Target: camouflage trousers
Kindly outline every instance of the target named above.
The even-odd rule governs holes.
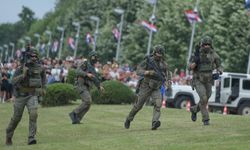
[[[87,86],[83,85],[79,86],[81,85],[78,85],[77,90],[79,91],[82,102],[78,107],[73,110],[73,111],[76,115],[79,121],[82,120],[82,119],[86,113],[87,113],[90,108],[92,100],[89,88]]]
[[[6,135],[8,138],[12,138],[15,130],[22,117],[25,106],[27,107],[29,115],[29,139],[35,138],[36,133],[37,129],[37,119],[38,115],[37,111],[38,105],[38,97],[36,96],[30,96],[20,97],[22,96],[15,98],[14,107],[14,113],[12,117],[6,130]]]
[[[128,116],[127,115],[127,120],[132,121],[137,113],[141,110],[146,101],[151,97],[154,105],[153,112],[152,122],[159,121],[160,116],[161,114],[160,110],[162,105],[162,101],[161,96],[160,89],[153,89],[149,87],[148,83],[143,82],[140,88],[140,90],[138,94],[138,98],[136,102],[133,106],[133,107],[130,112]]]
[[[208,99],[210,98],[212,91],[212,83],[210,82],[202,82],[198,80],[195,80],[195,88],[199,96],[200,100],[198,104],[194,106],[191,107],[191,111],[195,113],[199,112],[200,111],[201,111],[202,117],[202,121],[210,120],[209,119],[209,114],[207,109]]]

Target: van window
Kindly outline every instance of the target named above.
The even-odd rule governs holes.
[[[224,88],[228,88],[230,84],[230,78],[225,78],[224,81],[224,85],[223,86]]]
[[[250,80],[243,80],[243,89],[246,90],[250,90]]]

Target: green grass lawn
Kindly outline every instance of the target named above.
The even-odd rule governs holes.
[[[13,146],[5,146],[5,129],[9,121],[12,114],[12,103],[0,104],[0,150],[9,150],[13,149],[20,150],[42,150],[116,150],[143,150],[147,149],[158,150],[181,149],[182,150],[193,149],[213,149],[218,150],[225,149],[238,150],[250,149],[250,117],[232,115],[210,114],[211,122],[211,126],[202,126],[200,113],[196,122],[190,121],[190,114],[184,110],[171,109],[167,108],[162,110],[161,120],[162,126],[156,131],[151,130],[152,107],[146,106],[138,113],[131,125],[130,129],[124,129],[123,124],[126,117],[132,106],[128,105],[93,105],[80,125],[72,125],[67,114],[78,105],[74,105],[61,107],[39,108],[38,128],[37,137],[38,144],[30,146],[27,145],[28,125],[28,115],[26,110],[20,123],[15,132],[13,139]]]

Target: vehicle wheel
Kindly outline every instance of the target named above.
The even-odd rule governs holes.
[[[242,104],[241,104],[238,110],[238,114],[241,115],[250,115],[250,103],[244,103]]]
[[[185,96],[179,96],[179,98],[178,96],[175,104],[175,107],[181,109],[185,109],[187,104],[187,99],[191,99]]]

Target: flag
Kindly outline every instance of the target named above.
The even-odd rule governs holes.
[[[94,41],[90,33],[87,33],[86,36],[86,43],[89,44],[94,44]]]
[[[186,10],[185,13],[186,16],[189,22],[189,23],[198,22],[202,22],[202,21],[197,12],[195,12],[192,10]]]
[[[247,11],[250,11],[250,0],[245,0],[245,8],[249,10]]]
[[[57,39],[56,41],[54,41],[52,49],[52,52],[57,52],[58,48],[59,41],[58,43]]]
[[[71,50],[75,50],[76,49],[75,44],[75,42],[73,38],[71,37],[69,37],[67,41],[68,45]]]
[[[112,31],[113,34],[116,41],[118,41],[119,37],[120,37],[120,33],[117,28],[113,28]]]
[[[43,45],[42,43],[39,49],[40,53],[43,54],[45,53],[45,49],[46,45],[44,42]]]
[[[153,32],[157,32],[157,29],[155,25],[148,22],[144,20],[144,21],[141,22],[142,27],[143,26],[148,30],[152,30]]]

